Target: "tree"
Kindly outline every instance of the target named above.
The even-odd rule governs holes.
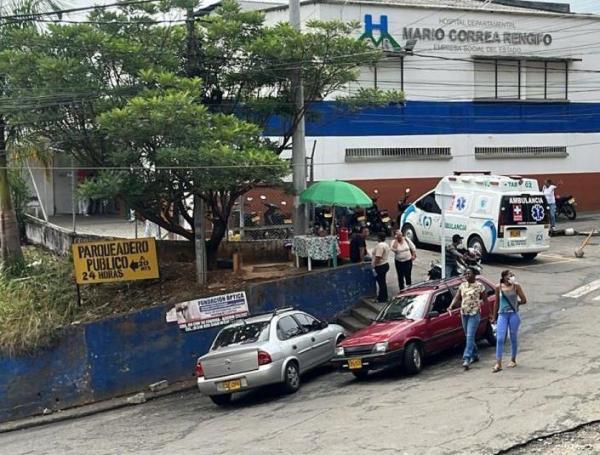
[[[351,36],[357,25],[337,22],[310,22],[309,32],[301,33],[284,24],[265,26],[263,14],[255,12],[242,12],[233,0],[225,0],[213,15],[203,17],[194,24],[195,43],[186,40],[186,26],[179,24],[165,26],[153,20],[156,6],[123,6],[116,12],[98,10],[90,14],[88,23],[64,25],[52,24],[43,30],[28,29],[11,32],[11,47],[0,54],[0,71],[10,80],[13,96],[6,103],[29,129],[76,158],[79,164],[96,169],[125,167],[118,172],[100,172],[84,191],[97,191],[94,197],[121,197],[146,218],[173,232],[192,238],[194,233],[178,224],[179,215],[190,224],[187,202],[192,194],[201,194],[209,207],[213,228],[209,252],[214,252],[222,236],[235,197],[259,182],[279,182],[281,162],[264,154],[266,141],[259,141],[258,134],[271,116],[276,115],[285,119],[284,141],[270,147],[277,152],[285,148],[297,123],[312,103],[339,90],[356,78],[359,65],[374,64],[382,54]],[[290,68],[302,66],[307,106],[302,112],[296,112],[291,105]],[[190,78],[194,87],[184,86],[185,76],[200,74],[200,79]],[[191,45],[197,59],[195,66],[187,58]],[[160,129],[156,117],[171,126],[171,130]],[[170,134],[175,131],[190,136],[185,141]],[[183,170],[184,165],[196,166],[189,174]],[[167,114],[182,123],[172,123]],[[254,122],[258,128],[238,119]],[[166,11],[173,6],[163,2]],[[184,0],[179,6],[190,8]],[[174,165],[177,172],[166,169]]]
[[[308,21],[306,31],[296,31],[286,22],[271,26],[264,26],[264,15],[255,11],[241,11],[239,5],[233,0],[224,0],[215,13],[199,24],[203,62],[202,76],[204,102],[216,111],[237,113],[263,127],[275,115],[282,120],[281,140],[275,147],[280,152],[288,146],[297,123],[305,115],[311,115],[310,110],[313,104],[335,93],[346,95],[344,100],[352,102],[354,96],[347,96],[346,86],[357,79],[359,66],[374,66],[383,56],[382,52],[374,48],[366,41],[357,40],[355,34],[360,24],[335,21]],[[362,91],[353,105],[367,105],[403,101],[403,95],[396,92],[387,95],[383,90],[370,90],[368,98]],[[304,85],[305,107],[300,111],[295,111],[292,95],[291,67],[301,67]]]
[[[0,106],[0,264],[5,271],[10,271],[21,266],[23,258],[20,242],[20,236],[15,209],[13,202],[8,168],[9,164],[9,143],[18,131],[18,126],[10,122],[8,115],[10,111]],[[38,13],[42,11],[57,10],[59,5],[51,0],[19,0],[6,7],[0,7],[0,15],[22,15],[23,21],[3,23],[0,32],[0,49],[6,49],[10,44],[10,35],[18,30],[36,28],[29,15]],[[4,74],[0,79],[0,86],[1,96],[4,98],[10,95],[11,87]]]
[[[151,221],[188,239],[193,240],[193,219],[189,205],[196,196],[202,198],[209,208],[212,232],[207,244],[208,258],[214,258],[218,247],[226,232],[228,219],[234,204],[238,198],[259,183],[278,184],[289,171],[288,165],[263,144],[259,128],[232,115],[210,113],[207,107],[198,102],[201,95],[201,81],[196,78],[183,78],[170,73],[144,71],[141,76],[147,87],[124,106],[102,114],[99,119],[102,130],[115,146],[115,151],[108,156],[108,164],[117,170],[102,172],[97,180],[88,182],[86,190],[94,194],[100,193],[122,198]],[[187,221],[189,228],[180,225],[179,215]]]

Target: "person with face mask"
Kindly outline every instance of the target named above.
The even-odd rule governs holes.
[[[501,274],[500,282],[495,291],[496,298],[494,304],[492,318],[492,322],[497,321],[496,346],[496,363],[492,370],[495,373],[502,370],[502,360],[505,341],[507,333],[510,332],[511,352],[511,360],[507,367],[512,368],[517,366],[516,359],[518,348],[518,330],[520,325],[519,306],[525,304],[527,300],[522,288],[516,281],[514,273],[509,270],[504,270]]]

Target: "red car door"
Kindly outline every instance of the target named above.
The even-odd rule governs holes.
[[[491,284],[486,281],[479,279],[480,283],[484,284],[488,298],[488,306],[484,302],[481,307],[481,319],[477,334],[477,337],[482,337],[486,330],[489,319],[492,313],[495,300],[495,289]]]
[[[428,353],[439,352],[450,348],[459,343],[457,333],[462,331],[460,324],[460,318],[454,311],[452,315],[449,315],[447,310],[452,300],[452,293],[448,290],[444,290],[436,293],[432,296],[427,322],[425,326],[426,337],[425,338],[425,346]],[[436,316],[432,315],[432,311],[439,314]]]

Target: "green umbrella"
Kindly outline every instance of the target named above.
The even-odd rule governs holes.
[[[331,181],[320,181],[311,185],[311,186],[300,194],[300,201],[303,203],[310,203],[335,206],[348,207],[369,207],[373,205],[372,199],[362,190],[356,186],[344,181],[333,180]]]

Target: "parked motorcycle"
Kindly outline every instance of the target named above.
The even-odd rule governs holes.
[[[457,263],[456,276],[464,275],[468,268],[473,268],[478,276],[483,270],[481,263],[482,258],[479,252],[473,248],[468,249],[459,249],[459,251],[463,256],[464,264],[460,262]],[[442,278],[441,265],[439,262],[432,261],[430,265],[430,269],[428,272],[428,276],[429,280],[438,280]]]
[[[565,196],[558,196],[556,199],[556,211],[557,217],[564,215],[567,219],[571,220],[575,220],[577,215],[576,210],[576,202],[575,198],[571,195]]]
[[[375,195],[372,199],[373,205],[366,210],[367,224],[372,233],[384,232],[388,236],[392,236],[392,221],[387,210],[385,209],[380,209],[377,205],[377,200],[378,190],[375,190]]]
[[[263,203],[267,208],[263,216],[264,224],[264,239],[283,239],[288,238],[291,233],[291,228],[292,221],[291,216],[284,214],[278,205],[271,203]],[[282,205],[287,205],[283,200]],[[284,225],[287,225],[291,227],[282,227]],[[268,227],[273,226],[273,229]]]
[[[397,221],[397,226],[399,230],[401,226],[401,219],[403,214],[407,209],[410,205],[410,203],[408,203],[408,199],[410,192],[410,188],[406,188],[404,194],[404,196],[402,200],[398,201],[397,206],[398,210]]]
[[[279,207],[275,204],[269,203],[265,203],[266,210],[263,215],[264,225],[267,226],[281,225],[284,224],[284,216]]]

